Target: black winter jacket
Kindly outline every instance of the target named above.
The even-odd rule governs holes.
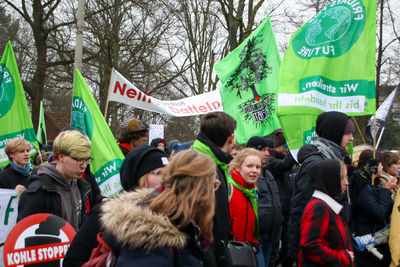
[[[279,236],[282,220],[281,205],[279,197],[279,192],[277,184],[272,174],[269,170],[265,170],[264,175],[260,176],[258,180],[256,185],[258,198],[258,214],[259,220],[260,238],[266,242],[271,242],[273,239],[273,235]]]
[[[16,171],[11,165],[12,164],[8,164],[1,172],[0,170],[0,188],[10,189],[14,189],[18,184],[25,186],[27,185],[27,181],[29,176],[24,176]]]
[[[38,213],[48,213],[56,215],[63,218],[63,214],[60,194],[56,190],[55,184],[51,177],[46,175],[34,175],[29,178],[27,190],[21,195],[18,207],[18,221],[30,215]],[[86,205],[88,197],[91,191],[91,187],[89,183],[83,179],[77,179],[77,186],[80,192],[82,201],[81,214],[79,220],[79,227],[83,223],[86,218]]]
[[[289,175],[293,170],[293,168],[296,162],[289,152],[288,156],[274,150],[270,150],[269,162],[267,167],[274,177],[279,190],[279,194],[280,200],[282,207],[282,211],[286,213],[290,211],[291,200],[293,192],[294,182],[291,181]]]

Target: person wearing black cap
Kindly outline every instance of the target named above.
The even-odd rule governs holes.
[[[269,150],[270,156],[268,167],[268,169],[274,177],[278,187],[282,210],[282,223],[279,231],[281,232],[280,237],[274,240],[273,248],[270,260],[270,266],[275,266],[286,257],[287,253],[289,236],[288,236],[291,199],[293,192],[295,172],[294,167],[296,162],[290,153],[283,133],[281,129],[279,129],[274,132],[273,145],[274,148]]]
[[[283,266],[292,266],[293,262],[297,257],[300,239],[300,225],[301,219],[305,206],[312,196],[313,190],[310,184],[309,169],[318,162],[328,159],[333,159],[339,161],[344,161],[345,164],[351,164],[350,158],[347,152],[348,145],[354,139],[353,136],[354,127],[350,117],[343,113],[335,111],[321,113],[316,120],[316,134],[319,136],[309,144],[304,145],[299,151],[297,156],[298,162],[302,165],[295,179],[295,188],[292,200],[291,211],[289,226],[290,240],[288,246],[288,257],[283,261]],[[345,203],[345,217],[349,214],[348,204]]]
[[[269,266],[270,258],[275,239],[279,242],[280,231],[282,218],[281,213],[281,204],[279,196],[279,191],[274,176],[267,168],[269,156],[268,148],[272,148],[272,140],[257,136],[255,136],[250,138],[247,143],[247,147],[256,149],[261,151],[263,157],[261,174],[257,182],[256,187],[258,198],[258,212],[260,236],[260,246],[266,267]],[[261,256],[258,253],[257,257]],[[262,262],[259,259],[258,262]]]
[[[132,191],[138,188],[153,188],[162,183],[162,177],[164,168],[168,163],[167,154],[163,151],[151,146],[143,145],[131,150],[127,155],[120,169],[120,178],[122,187],[124,191]],[[70,246],[64,259],[63,266],[80,266],[84,263],[89,260],[93,248],[95,248],[98,244],[97,239],[97,235],[101,230],[99,219],[103,202],[93,208],[84,224],[82,226],[77,233]]]

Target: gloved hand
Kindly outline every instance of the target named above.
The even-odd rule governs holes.
[[[376,159],[371,159],[369,160],[368,160],[365,166],[366,170],[371,174],[376,174],[378,171],[379,161]]]

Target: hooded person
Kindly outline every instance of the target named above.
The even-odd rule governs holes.
[[[166,143],[165,139],[161,138],[156,138],[151,141],[150,146],[153,146],[161,150],[166,151],[167,147],[166,149]]]
[[[305,209],[302,217],[301,226],[301,236],[298,266],[341,266],[346,267],[354,266],[354,257],[349,230],[346,223],[342,218],[341,213],[343,206],[344,193],[348,184],[345,164],[332,159],[316,162],[309,170],[310,180],[310,185],[314,190],[312,196]]]
[[[335,111],[321,113],[316,120],[316,132],[318,136],[309,144],[304,145],[299,151],[297,157],[301,167],[296,176],[295,181],[295,187],[290,210],[289,231],[290,239],[288,245],[288,253],[287,258],[283,261],[283,266],[291,266],[293,262],[297,257],[300,239],[300,229],[301,217],[305,207],[313,193],[313,189],[310,184],[309,169],[318,162],[331,159],[338,161],[342,161],[346,164],[351,164],[351,162],[347,149],[350,142],[354,140],[353,136],[354,126],[350,117],[343,113]],[[344,216],[348,219],[350,211],[348,206],[345,202],[345,207]]]
[[[120,169],[120,178],[123,191],[132,191],[141,188],[153,188],[161,184],[165,167],[168,163],[167,154],[163,151],[151,146],[145,145],[144,145],[133,148],[127,155]],[[97,238],[97,234],[102,231],[100,224],[100,218],[101,208],[104,203],[100,205],[96,205],[90,213],[87,219],[75,236],[70,246],[64,259],[63,266],[80,266],[89,260],[92,250],[98,245]]]

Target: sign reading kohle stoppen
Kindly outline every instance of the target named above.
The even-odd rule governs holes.
[[[31,142],[32,146],[31,154],[33,154],[39,148],[28,108],[26,101],[25,94],[20,77],[13,50],[10,42],[8,42],[0,62],[0,145],[0,167],[3,167],[7,165],[9,161],[4,149],[9,140],[16,137],[21,137]]]
[[[93,159],[90,168],[95,177],[101,191],[102,195],[109,197],[116,195],[122,188],[119,173],[124,157],[115,139],[98,106],[89,88],[78,69],[75,73],[75,80],[74,93],[72,107],[71,126],[79,129],[88,136],[92,144],[91,156]]]
[[[171,101],[163,101],[147,95],[130,82],[117,71],[113,69],[111,78],[108,101],[114,101],[133,106],[133,107],[159,113],[177,117],[191,116],[204,114],[215,111],[222,111],[221,96],[219,90],[216,90],[199,95]]]
[[[330,3],[297,31],[291,38],[289,46],[283,59],[279,79],[278,106],[277,111],[280,122],[289,147],[294,155],[303,144],[308,143],[315,137],[315,121],[318,115],[325,111],[340,111],[352,116],[375,114],[375,32],[376,0],[337,0]]]
[[[254,30],[252,34],[235,49],[222,60],[216,64],[214,68],[223,85],[219,88],[221,95],[224,111],[232,116],[237,121],[237,127],[234,134],[236,141],[240,144],[246,143],[249,138],[253,136],[265,136],[280,127],[276,114],[276,110],[279,68],[281,59],[278,50],[270,21],[268,17]]]
[[[52,214],[42,213],[29,216],[18,222],[8,235],[4,245],[3,258],[4,266],[28,266],[34,264],[39,264],[42,266],[62,266],[63,259],[76,233],[72,226],[62,218]]]

